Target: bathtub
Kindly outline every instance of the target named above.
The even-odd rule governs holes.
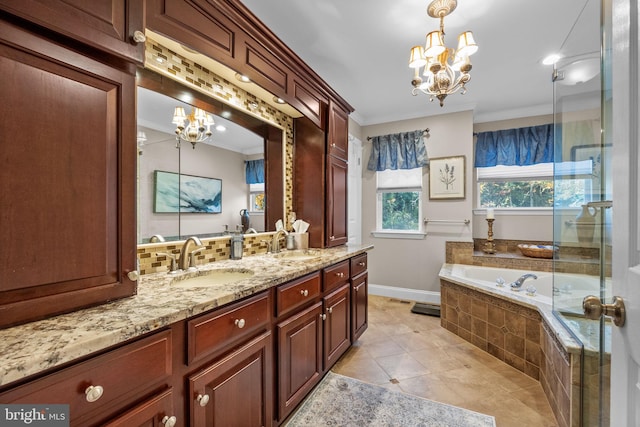
[[[582,299],[589,294],[599,295],[599,277],[579,274],[543,272],[530,270],[522,270],[455,264],[445,264],[439,275],[443,278],[452,280],[470,287],[527,305],[540,306],[547,309],[552,307],[559,311],[582,313]],[[527,279],[519,292],[513,291],[509,285],[521,276],[528,273],[534,273],[538,279]],[[502,278],[505,282],[503,288],[497,285],[498,278]],[[537,291],[532,295],[526,291],[532,285]],[[607,286],[608,290],[612,286]]]

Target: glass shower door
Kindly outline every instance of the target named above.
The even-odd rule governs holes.
[[[554,115],[555,137],[554,198],[554,243],[558,248],[554,260],[554,312],[582,345],[580,356],[572,361],[571,401],[572,405],[571,425],[596,426],[609,426],[610,321],[603,316],[598,321],[585,318],[582,303],[586,296],[595,295],[603,302],[611,302],[611,212],[612,206],[611,171],[612,142],[611,138],[610,19],[610,0],[589,0],[562,46],[562,57],[556,64],[554,70]]]

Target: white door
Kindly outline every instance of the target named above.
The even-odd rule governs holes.
[[[623,297],[626,308],[626,321],[624,327],[612,327],[611,400],[611,427],[640,427],[640,218],[639,176],[640,164],[638,141],[639,129],[638,90],[639,44],[638,35],[638,8],[636,0],[613,0],[613,96],[613,234],[613,294]]]
[[[356,245],[360,245],[362,241],[361,211],[362,201],[362,142],[356,138],[349,136],[348,161],[348,240],[347,244]]]

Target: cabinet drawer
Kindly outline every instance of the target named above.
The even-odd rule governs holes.
[[[172,390],[168,389],[162,393],[138,405],[132,409],[112,420],[106,423],[103,427],[133,427],[158,426],[165,425],[174,419],[185,418],[176,414],[173,408],[173,401]]]
[[[188,335],[188,364],[208,356],[220,354],[231,346],[240,343],[246,338],[257,332],[266,330],[270,322],[270,304],[269,292],[263,292],[248,299],[191,320],[187,321]]]
[[[320,274],[317,272],[312,274],[285,284],[279,286],[276,290],[276,315],[280,316],[289,312],[296,308],[301,306],[308,302],[312,301],[320,295]]]
[[[72,425],[84,425],[102,418],[121,413],[121,409],[127,406],[153,388],[160,386],[172,374],[172,348],[171,331],[163,331],[154,335],[78,364],[0,395],[0,400],[4,403],[32,403],[69,404]],[[92,390],[97,399],[92,402],[88,400]]]
[[[324,289],[325,292],[335,289],[344,284],[349,280],[350,276],[350,270],[349,259],[341,262],[330,267],[324,269],[323,273]]]
[[[351,271],[351,277],[354,277],[358,275],[367,270],[368,265],[367,264],[367,254],[365,253],[354,257],[350,259]]]

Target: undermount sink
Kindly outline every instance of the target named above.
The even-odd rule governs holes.
[[[234,283],[248,278],[254,275],[253,271],[245,269],[231,268],[227,269],[219,269],[199,272],[199,274],[195,276],[176,277],[170,286],[184,288],[195,288],[208,287],[218,285],[222,285]]]
[[[314,250],[305,249],[303,250],[288,250],[272,255],[276,258],[290,260],[297,260],[301,261],[314,259],[320,257],[320,251]]]

